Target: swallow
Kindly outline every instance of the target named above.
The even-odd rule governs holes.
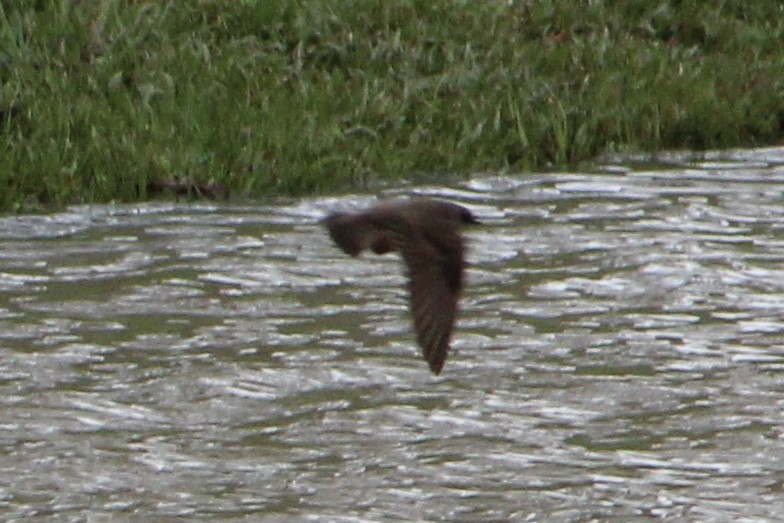
[[[351,257],[358,257],[366,248],[379,255],[391,252],[399,252],[405,264],[414,326],[418,343],[432,372],[437,375],[441,372],[449,350],[451,336],[457,313],[459,298],[464,284],[465,260],[465,244],[461,231],[464,225],[480,223],[467,208],[445,201],[426,198],[410,198],[384,201],[364,211],[355,213],[336,212],[321,220],[335,244]]]

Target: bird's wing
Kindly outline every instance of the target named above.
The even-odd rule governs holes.
[[[413,235],[408,237],[401,250],[403,257],[408,269],[411,304],[417,339],[432,372],[439,374],[444,364],[449,348],[451,333],[455,319],[458,299],[462,282],[463,262],[463,250],[462,241],[458,234],[447,234],[436,242],[420,235]]]

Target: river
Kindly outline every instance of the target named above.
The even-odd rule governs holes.
[[[412,186],[359,195],[240,204],[168,203],[73,207],[56,214],[0,218],[0,517],[4,521],[557,521],[784,521],[784,148],[766,148],[613,162],[588,172],[477,176],[452,186]],[[415,194],[443,198],[470,207],[483,224],[467,230],[469,270],[451,354],[440,377],[431,376],[412,335],[402,264],[396,256],[350,258],[333,246],[317,221],[331,210],[361,209],[382,198]]]

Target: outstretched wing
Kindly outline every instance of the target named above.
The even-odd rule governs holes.
[[[401,249],[402,254],[408,270],[412,313],[418,342],[433,373],[439,374],[444,364],[450,345],[451,334],[456,316],[457,304],[462,284],[463,263],[463,245],[459,234],[448,234],[437,239],[420,236],[409,237]]]

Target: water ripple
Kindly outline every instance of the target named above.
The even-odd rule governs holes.
[[[234,205],[157,203],[121,206],[77,206],[55,215],[0,218],[0,385],[2,392],[0,510],[6,520],[250,519],[264,521],[398,521],[777,520],[784,514],[781,377],[784,370],[783,284],[784,148],[613,158],[595,172],[480,176],[454,187],[427,186],[383,191],[380,198],[412,194],[444,197],[470,207],[484,225],[468,231],[470,269],[452,354],[441,377],[430,376],[410,333],[404,270],[395,257],[349,259],[333,247],[317,222],[327,212],[365,208],[378,198],[365,195]]]

